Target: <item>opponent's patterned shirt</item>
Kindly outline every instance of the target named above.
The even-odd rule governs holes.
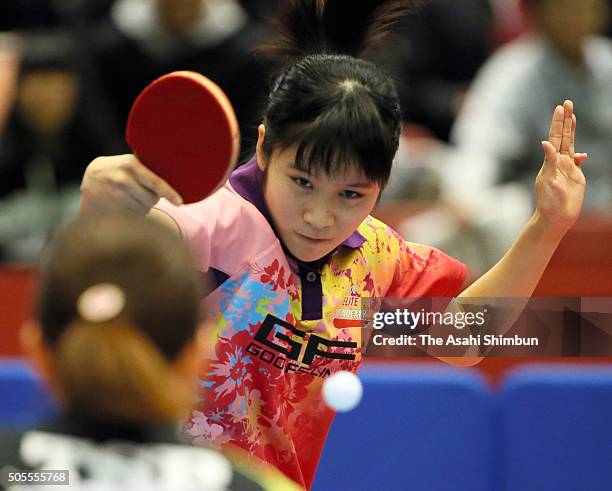
[[[406,242],[391,228],[372,217],[366,218],[351,237],[325,259],[314,263],[303,263],[292,258],[285,250],[273,230],[263,198],[261,172],[253,159],[234,172],[224,187],[207,199],[195,204],[175,207],[163,199],[157,206],[175,220],[184,238],[190,246],[201,271],[213,270],[220,284],[205,300],[213,320],[216,340],[207,356],[209,364],[198,380],[200,401],[187,422],[186,433],[191,442],[219,446],[234,444],[275,465],[287,475],[306,488],[311,486],[324,443],[335,413],[321,399],[322,384],[329,375],[340,370],[356,371],[361,361],[361,330],[352,315],[363,298],[392,297],[455,296],[462,286],[466,273],[464,265],[433,248]]]
[[[30,471],[66,470],[69,474],[69,487],[70,491],[102,490],[143,491],[298,491],[299,486],[270,466],[261,466],[255,470],[248,464],[243,451],[234,451],[225,455],[210,449],[191,446],[177,436],[177,425],[143,426],[83,417],[75,413],[64,413],[36,428],[28,429],[0,428],[0,491],[55,489],[64,489],[60,486],[47,487],[37,483],[27,486],[18,483],[8,484],[9,470],[23,475]]]

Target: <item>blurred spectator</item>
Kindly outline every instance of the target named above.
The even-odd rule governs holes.
[[[266,21],[272,18],[279,3],[278,0],[240,0],[240,3],[252,18],[263,21]]]
[[[104,150],[92,131],[91,117],[83,108],[83,83],[72,48],[74,40],[60,32],[30,33],[24,39],[21,66],[17,84],[15,106],[4,130],[0,135],[0,259],[15,261],[31,261],[35,259],[51,228],[77,209],[79,201],[79,184],[86,164]]]
[[[525,9],[531,16],[532,29],[513,42],[500,48],[484,65],[468,91],[451,136],[456,148],[428,140],[412,138],[398,156],[398,164],[385,195],[385,201],[421,197],[423,189],[417,186],[425,174],[430,192],[426,210],[412,215],[402,211],[395,224],[403,235],[415,241],[433,244],[467,263],[475,276],[491,267],[509,247],[513,239],[532,213],[534,180],[543,159],[540,141],[546,138],[553,109],[565,99],[574,99],[578,118],[577,149],[589,153],[589,161],[583,166],[588,182],[585,209],[610,211],[612,200],[612,42],[601,36],[608,24],[608,0],[526,0]]]
[[[495,20],[494,32],[497,46],[504,44],[515,39],[525,32],[527,28],[526,23],[528,20],[524,14],[523,4],[523,0],[490,0],[490,2]]]
[[[6,33],[0,33],[0,134],[1,134],[7,119],[11,111],[15,95],[19,65],[18,41],[17,36]]]
[[[517,185],[510,184],[476,192],[467,192],[459,181],[453,183],[451,174],[463,173],[469,176],[473,160],[468,156],[458,154],[451,146],[440,141],[407,132],[403,135],[389,182],[383,194],[380,207],[375,211],[375,215],[398,230],[403,236],[414,242],[431,244],[451,255],[460,258],[469,268],[468,282],[475,280],[498,261],[525,224],[532,211],[530,192]]]
[[[578,121],[576,149],[590,153],[584,169],[588,184],[584,210],[611,212],[612,197],[612,41],[600,36],[607,24],[608,8],[607,0],[529,0],[533,29],[515,41],[499,49],[481,69],[468,93],[451,135],[456,147],[439,148],[435,169],[439,176],[438,187],[440,202],[427,213],[408,218],[398,225],[400,232],[414,240],[433,244],[465,261],[476,276],[491,267],[511,245],[513,238],[532,213],[534,180],[543,158],[540,141],[546,137],[553,108],[567,99],[574,99]],[[433,219],[439,226],[431,227]]]
[[[607,36],[610,38],[612,38],[612,16],[608,16],[608,21]],[[609,11],[612,10],[612,0],[608,0],[608,7]]]
[[[57,17],[53,9],[52,0],[3,0],[0,3],[0,31],[19,29],[27,29],[49,27],[57,24]]]
[[[111,4],[112,0],[1,0],[0,5],[0,30],[25,30],[60,27],[64,20],[59,10],[67,8],[75,12],[78,8],[79,21],[89,21],[107,15]]]
[[[387,49],[400,59],[395,71],[399,85],[403,114],[406,121],[425,127],[439,139],[448,140],[450,129],[468,86],[479,68],[493,50],[494,44],[492,10],[488,0],[428,0],[412,14],[402,19],[401,40]]]
[[[243,137],[243,145],[256,140],[256,127],[259,117],[259,110],[266,87],[266,77],[260,61],[251,54],[251,48],[262,40],[263,31],[250,20],[246,12],[236,0],[116,0],[112,7],[110,18],[97,29],[94,36],[100,76],[116,107],[120,127],[124,127],[131,104],[143,88],[157,77],[174,70],[192,70],[202,73],[221,86],[230,99],[236,111]]]
[[[465,158],[462,166],[450,166],[448,170],[452,186],[469,193],[502,183],[521,181],[530,192],[542,158],[540,140],[546,137],[552,109],[566,99],[574,100],[578,119],[577,148],[589,153],[589,160],[584,168],[588,183],[586,205],[609,210],[612,198],[612,42],[600,36],[607,26],[608,0],[526,0],[533,16],[533,32],[502,48],[485,64],[468,93],[465,104],[453,129],[452,138]]]

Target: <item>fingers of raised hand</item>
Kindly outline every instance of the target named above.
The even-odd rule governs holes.
[[[556,170],[558,164],[557,163],[559,155],[557,150],[551,142],[547,141],[542,141],[542,147],[544,151],[545,156],[544,160],[543,169],[544,175],[548,176],[553,175]]]
[[[563,136],[564,114],[564,108],[558,104],[554,110],[550,128],[549,133],[549,141],[558,152],[560,150]]]
[[[574,156],[574,161],[575,165],[579,166],[583,164],[588,158],[588,154],[586,153],[575,153]]]
[[[570,149],[569,154],[571,158],[574,158],[575,152],[575,135],[577,123],[577,119],[575,114],[573,114],[572,117],[571,135],[570,142]]]
[[[563,118],[562,139],[561,144],[559,149],[560,153],[568,155],[573,159],[573,149],[575,125],[573,111],[573,102],[569,100],[565,100],[563,107],[564,116]]]

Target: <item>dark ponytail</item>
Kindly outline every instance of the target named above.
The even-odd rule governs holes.
[[[58,379],[62,389],[65,402],[72,412],[94,419],[114,420],[148,425],[169,422],[175,422],[186,416],[196,401],[192,387],[177,376],[171,366],[171,362],[145,333],[139,327],[120,318],[104,323],[94,323],[81,320],[74,321],[68,325],[54,346],[53,357]]]
[[[263,51],[278,58],[283,66],[273,85],[263,120],[266,130],[264,153],[269,157],[274,151],[297,145],[295,167],[310,173],[324,172],[329,175],[341,173],[349,166],[357,165],[367,178],[384,186],[390,174],[391,164],[398,147],[401,124],[401,114],[396,90],[390,75],[370,61],[358,57],[365,56],[386,38],[392,26],[409,8],[412,3],[395,1],[389,2],[330,0],[291,0],[283,2],[276,20],[278,36],[274,41],[263,47]]]
[[[175,375],[172,364],[189,344],[195,340],[197,326],[203,318],[200,312],[202,278],[196,272],[191,255],[180,238],[164,225],[137,215],[117,212],[82,215],[61,228],[47,248],[40,265],[37,312],[45,342],[51,351],[65,404],[74,412],[94,419],[127,421],[146,424],[175,421],[187,413],[194,401],[191,385]]]
[[[372,49],[381,44],[392,31],[393,26],[409,9],[409,2],[404,1],[354,0],[289,0],[282,2],[275,21],[278,36],[273,42],[262,47],[262,51],[279,58],[283,58],[289,63],[310,54],[343,54],[358,58],[366,57]]]

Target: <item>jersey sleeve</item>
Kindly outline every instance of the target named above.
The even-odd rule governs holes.
[[[213,269],[231,276],[245,267],[277,241],[276,236],[263,215],[250,203],[224,187],[209,197],[199,202],[187,205],[175,206],[163,198],[156,204],[155,209],[162,211],[176,222],[183,239],[190,248],[199,270],[204,272]]]
[[[387,296],[399,298],[412,297],[453,297],[461,293],[467,274],[467,268],[464,264],[433,247],[407,242],[393,230],[392,240],[397,242],[397,248],[398,252],[394,274]]]
[[[207,271],[210,267],[212,240],[215,234],[217,227],[216,218],[217,214],[214,199],[205,200],[192,204],[179,206],[175,206],[165,199],[161,198],[154,208],[170,216],[177,225],[183,239],[189,247],[196,263],[200,271]]]

